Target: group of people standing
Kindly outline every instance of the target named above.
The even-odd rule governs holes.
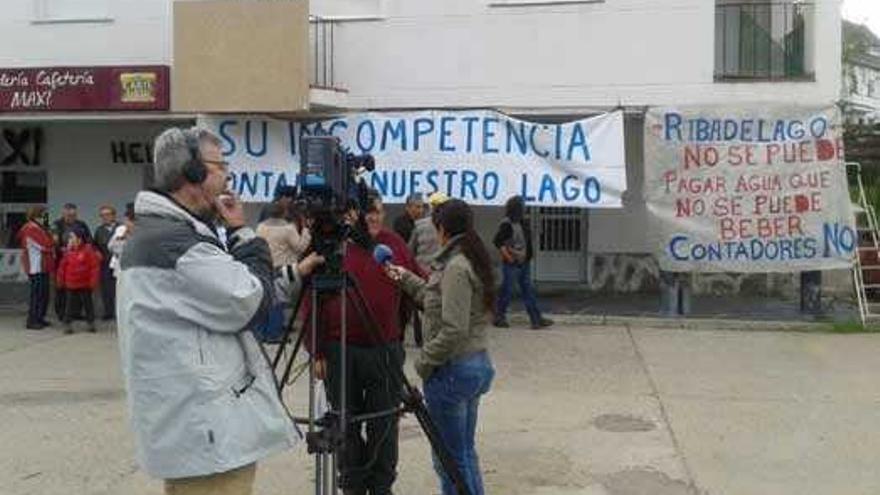
[[[458,199],[449,199],[433,205],[431,219],[439,248],[429,263],[427,279],[404,267],[393,265],[387,268],[388,274],[424,312],[426,335],[421,351],[414,361],[415,370],[422,379],[426,406],[462,476],[471,494],[482,495],[484,490],[475,439],[480,398],[490,390],[495,373],[488,351],[487,324],[494,305],[495,284],[488,251],[474,228],[473,211],[467,203]],[[454,484],[435,456],[434,463],[444,495],[457,494]]]
[[[318,342],[307,344],[334,410],[342,406],[342,392],[346,397],[347,414],[356,416],[395,408],[401,401],[405,330],[411,322],[416,344],[420,348],[413,364],[423,383],[425,401],[429,412],[472,494],[480,495],[484,492],[475,439],[480,398],[490,390],[495,373],[488,351],[487,328],[490,322],[501,328],[509,326],[505,316],[511,300],[512,286],[518,283],[533,329],[545,328],[554,323],[540,314],[527,267],[532,257],[531,235],[524,217],[524,203],[520,197],[511,198],[493,240],[502,260],[502,285],[498,294],[489,252],[475,228],[473,211],[467,203],[436,192],[425,199],[418,193],[407,198],[404,212],[393,220],[391,229],[386,228],[384,204],[378,192],[371,190],[364,213],[354,221],[354,230],[362,232],[346,244],[342,267],[358,287],[346,296],[346,341],[342,343],[342,299],[339,294],[320,294],[319,308],[311,308],[311,298],[305,298],[301,319],[306,329],[312,311],[318,311]],[[344,453],[339,462],[341,484],[346,495],[390,495],[398,460],[398,418],[384,415],[347,429]],[[276,269],[302,261],[312,236],[290,199],[294,192],[281,188],[273,202],[265,208],[265,219],[257,226],[257,235],[267,240]],[[392,259],[384,268],[374,260],[370,247],[383,243],[391,249]],[[444,495],[456,494],[454,485],[436,458],[434,463]],[[340,391],[343,345],[347,346],[345,391]]]
[[[54,282],[54,306],[57,319],[64,324],[65,333],[73,333],[73,320],[82,318],[87,322],[89,332],[96,332],[93,292],[100,287],[104,321],[115,319],[115,266],[127,236],[133,226],[133,205],[127,208],[125,222],[117,221],[116,209],[110,205],[104,205],[99,208],[100,224],[96,227],[94,236],[86,223],[79,219],[76,205],[69,203],[63,206],[61,217],[50,225],[46,208],[42,206],[30,207],[26,213],[27,221],[16,235],[22,251],[23,269],[28,276],[30,287],[28,313],[25,328],[39,330],[51,325],[46,317],[50,298],[50,289]]]
[[[510,327],[506,315],[512,299],[514,285],[518,286],[532,329],[544,329],[554,324],[551,319],[544,317],[538,305],[536,294],[530,276],[530,263],[533,257],[532,235],[525,217],[525,202],[521,196],[511,196],[505,204],[505,215],[499,224],[493,239],[493,244],[497,248],[501,261],[501,272],[502,278],[499,293],[492,309],[494,326],[501,328]],[[428,267],[438,249],[437,235],[433,223],[432,215],[425,216],[425,204],[421,194],[416,193],[409,196],[406,200],[404,212],[393,221],[393,229],[405,240],[422,267]],[[421,347],[421,325],[418,312],[414,312],[412,323],[417,344]],[[433,210],[448,197],[441,193],[433,193],[428,199],[429,206]]]
[[[474,228],[472,209],[466,202],[437,194],[428,198],[431,214],[426,216],[420,198],[409,198],[407,211],[410,221],[398,218],[392,223],[403,235],[385,226],[385,204],[377,191],[370,191],[364,212],[352,217],[355,234],[346,244],[341,268],[357,285],[345,295],[334,293],[320,295],[317,309],[306,299],[301,320],[308,323],[312,311],[318,311],[319,342],[307,343],[320,378],[324,379],[330,405],[338,411],[344,397],[348,416],[357,416],[396,409],[403,397],[404,330],[414,315],[418,315],[415,338],[420,347],[413,361],[422,382],[426,407],[472,495],[484,494],[475,439],[480,398],[489,391],[495,373],[488,351],[487,329],[495,299],[495,282],[488,251]],[[345,448],[339,462],[341,486],[345,495],[390,495],[397,475],[398,451],[398,416],[383,415],[346,428]],[[451,480],[435,457],[434,464],[444,495],[457,493]],[[391,261],[383,265],[373,258],[372,247],[381,244],[390,248]],[[345,390],[340,390],[345,355]],[[348,315],[344,334],[342,314]]]
[[[119,336],[121,356],[138,461],[145,473],[165,480],[166,494],[214,493],[251,494],[258,460],[297,443],[297,430],[286,413],[253,327],[302,292],[312,271],[326,260],[311,250],[310,220],[295,209],[293,190],[280,189],[254,232],[248,226],[241,203],[225,189],[229,164],[222,159],[221,140],[207,129],[171,129],[158,136],[154,152],[155,189],[139,193],[134,206],[140,218],[119,262]],[[313,311],[321,327],[317,340],[306,343],[319,378],[325,379],[329,403],[338,410],[344,396],[349,417],[396,409],[403,398],[403,331],[413,314],[421,315],[415,369],[422,380],[426,407],[472,495],[485,493],[475,445],[479,404],[496,375],[488,350],[487,325],[505,326],[510,285],[519,281],[535,329],[551,324],[536,308],[529,280],[530,237],[522,219],[521,199],[509,203],[508,214],[494,240],[504,263],[501,297],[496,297],[494,272],[488,250],[475,229],[473,209],[464,201],[435,194],[428,199],[432,212],[426,217],[420,197],[408,201],[406,218],[394,223],[400,235],[385,226],[385,211],[381,196],[372,190],[363,206],[344,215],[353,235],[345,239],[340,269],[358,285],[343,296],[340,291],[318,292],[316,308],[305,298],[299,319],[309,323]],[[338,461],[339,479],[345,495],[390,495],[397,473],[399,415],[376,415],[346,429],[345,448]],[[451,481],[435,458],[435,466],[444,495],[456,494]],[[372,252],[381,243],[391,248],[391,261],[381,265]],[[402,317],[400,309],[408,305],[412,310]],[[279,297],[281,285],[289,290]]]

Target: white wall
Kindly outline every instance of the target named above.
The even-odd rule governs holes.
[[[89,0],[78,5],[75,0],[3,0],[0,18],[0,67],[62,66],[170,64],[170,0]],[[66,17],[52,22],[40,16],[42,2],[48,2],[49,7],[53,1],[61,1],[65,8],[57,12],[80,10],[83,14],[81,19]],[[107,14],[95,15],[95,9]]]
[[[570,111],[617,106],[764,102],[831,103],[840,97],[840,0],[814,0],[813,35],[807,46],[816,82],[714,83],[715,0],[613,0],[585,4],[502,7],[489,0],[315,0],[311,12],[347,20],[334,28],[336,81],[348,89],[347,106],[360,109],[487,107],[513,111],[533,108],[538,114],[564,114]],[[170,63],[170,0],[107,0],[109,23],[37,23],[35,3],[49,0],[4,0],[0,26],[0,67],[21,66]],[[93,221],[96,205],[109,200],[121,207],[141,183],[139,172],[108,163],[110,134],[151,134],[151,124],[50,124],[48,137],[65,141],[48,145],[50,203],[54,214],[64,201],[80,202],[82,216]],[[626,130],[630,198],[625,210],[590,212],[590,252],[646,252],[643,236],[647,220],[640,193],[643,168],[641,128],[628,120]],[[481,224],[481,230],[490,230],[497,219],[493,217]]]
[[[382,2],[383,20],[342,22],[335,30],[336,82],[349,90],[347,103],[354,108],[447,107],[577,108],[628,105],[698,104],[740,101],[833,102],[839,97],[840,61],[840,23],[839,0],[816,0],[814,10],[815,39],[808,42],[807,52],[815,57],[809,65],[816,67],[816,82],[760,83],[714,83],[714,0],[608,0],[602,3],[507,7],[491,6],[489,0],[387,0]]]
[[[653,246],[649,245],[648,239],[649,223],[650,219],[643,194],[644,172],[644,137],[643,130],[644,120],[642,116],[627,115],[625,121],[625,145],[627,184],[627,191],[624,197],[624,207],[620,209],[594,209],[589,212],[588,252],[592,254],[601,253],[647,253],[653,251]]]
[[[313,0],[312,13],[347,19],[334,29],[336,81],[348,90],[348,105],[355,108],[478,107],[558,109],[607,107],[618,105],[650,105],[747,101],[790,101],[820,103],[835,101],[840,93],[840,0],[814,0],[814,37],[806,47],[816,71],[816,82],[764,83],[717,83],[713,82],[715,0],[609,0],[597,3],[526,6],[498,6],[503,0]],[[4,0],[0,28],[0,67],[63,65],[163,64],[171,62],[170,0],[86,0],[83,6],[105,5],[107,22],[41,23],[38,6],[47,1],[75,5],[78,0]]]
[[[106,202],[115,206],[120,217],[127,202],[133,201],[136,193],[142,188],[144,164],[134,164],[112,163],[111,142],[118,141],[151,143],[155,136],[172,124],[163,122],[68,122],[44,124],[44,155],[43,160],[48,176],[48,199],[51,219],[57,218],[64,203],[71,202],[77,204],[80,218],[92,226],[97,223],[97,208]]]

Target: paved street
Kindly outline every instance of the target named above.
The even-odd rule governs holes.
[[[624,326],[560,326],[542,333],[518,328],[492,332],[493,355],[498,372],[495,386],[482,405],[479,441],[487,493],[503,495],[671,495],[704,493],[714,495],[815,494],[854,495],[879,493],[880,412],[880,335],[834,335],[814,333],[661,329]],[[113,329],[103,325],[97,335],[79,333],[64,337],[57,328],[37,332],[22,330],[19,316],[0,315],[0,494],[160,495],[162,485],[139,472],[133,462]],[[399,495],[437,493],[426,442],[411,417],[402,425]],[[309,494],[311,458],[302,449],[261,463],[258,473],[258,495]],[[304,384],[298,383],[294,392],[295,408],[302,408]]]

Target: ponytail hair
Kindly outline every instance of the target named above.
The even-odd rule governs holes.
[[[459,245],[463,255],[469,260],[476,274],[483,286],[483,304],[486,310],[491,312],[494,310],[495,290],[494,276],[491,266],[489,255],[485,245],[473,226],[473,211],[465,201],[457,199],[450,199],[442,204],[442,207],[437,209],[436,223],[444,228],[449,236],[462,235]]]

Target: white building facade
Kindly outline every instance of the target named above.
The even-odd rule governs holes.
[[[533,272],[538,281],[575,283],[598,290],[637,291],[657,284],[646,235],[648,220],[641,190],[644,174],[642,117],[645,107],[659,105],[759,105],[763,103],[831,104],[839,98],[841,73],[841,27],[840,0],[496,0],[313,0],[308,6],[308,35],[277,46],[277,50],[307,54],[308,102],[302,110],[278,110],[282,118],[307,119],[344,112],[431,109],[493,109],[528,120],[557,123],[623,107],[628,181],[624,209],[613,210],[533,209],[532,218],[538,252]],[[173,71],[170,110],[147,115],[28,115],[0,113],[0,127],[45,126],[48,202],[54,212],[66,201],[82,204],[83,217],[93,217],[103,195],[118,203],[143,184],[130,164],[113,164],[109,149],[113,141],[147,142],[162,126],[216,110],[211,106],[179,108],[178,75],[207,60],[175,51],[175,34],[200,28],[198,19],[211,19],[212,11],[231,2],[150,0],[8,0],[0,31],[10,42],[0,44],[0,67],[165,64]],[[488,240],[502,214],[499,208],[479,208],[480,230]],[[255,55],[244,50],[223,59],[229,74],[251,63]],[[173,19],[180,4],[200,11]],[[251,8],[284,2],[247,1]],[[238,113],[249,113],[245,103]]]
[[[880,39],[865,26],[844,22],[844,43],[850,43],[850,47],[845,50],[844,61],[842,84],[842,97],[846,111],[846,118],[849,123],[856,124],[868,125],[880,122]]]

